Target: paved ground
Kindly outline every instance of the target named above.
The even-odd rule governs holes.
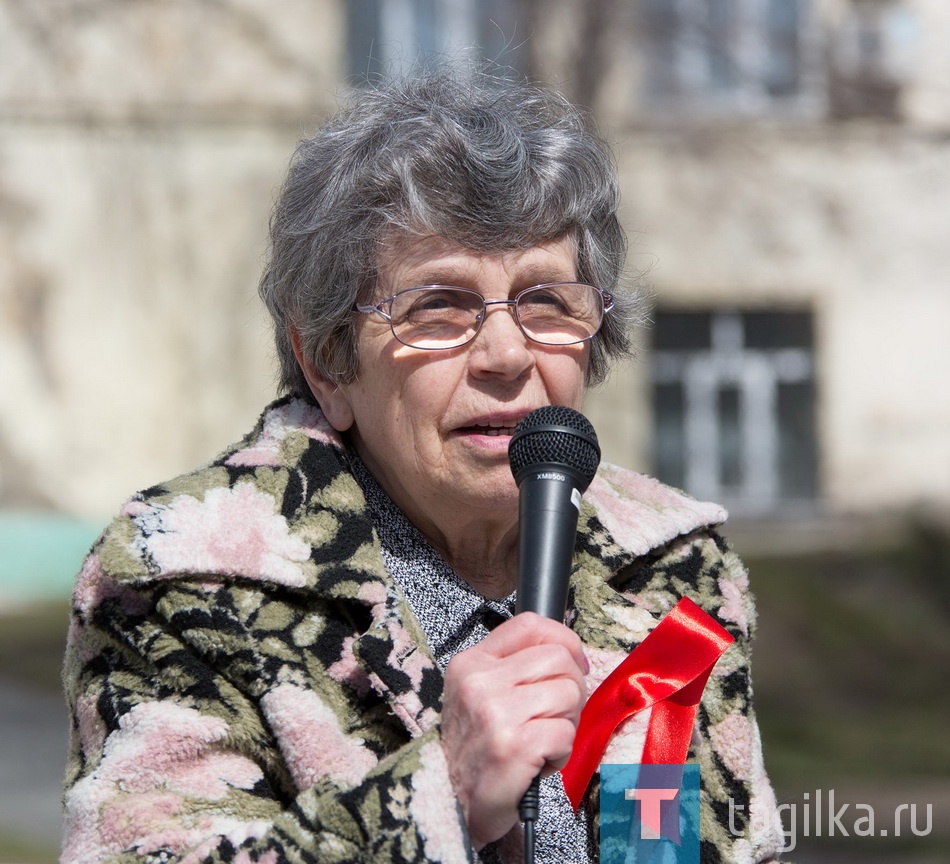
[[[60,797],[67,738],[67,713],[62,699],[56,692],[28,690],[0,681],[0,838],[16,838],[18,847],[49,851],[51,863],[55,859],[61,837]],[[9,850],[4,849],[0,839],[0,864],[13,864]]]

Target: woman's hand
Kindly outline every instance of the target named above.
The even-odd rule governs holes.
[[[589,669],[579,637],[562,624],[527,611],[500,625],[479,644],[454,656],[446,670],[442,717],[442,742],[448,761],[451,778],[468,825],[473,844],[477,849],[503,836],[518,821],[518,803],[535,775],[545,776],[563,767],[570,755],[580,713],[586,697],[584,676]]]

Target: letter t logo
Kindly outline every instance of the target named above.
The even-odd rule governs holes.
[[[674,800],[679,792],[678,788],[667,789],[663,788],[637,788],[624,790],[624,796],[626,800],[635,800],[640,802],[641,839],[658,840],[662,837],[661,827],[662,819],[662,813],[661,802]]]

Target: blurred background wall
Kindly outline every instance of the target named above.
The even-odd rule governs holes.
[[[200,464],[249,428],[275,388],[270,333],[255,294],[269,210],[295,142],[321,122],[348,86],[443,57],[479,55],[557,86],[594,113],[617,154],[630,247],[630,277],[651,293],[651,325],[638,335],[641,355],[590,397],[587,410],[611,459],[730,506],[735,542],[751,562],[763,616],[760,682],[763,724],[773,729],[781,786],[792,797],[890,751],[884,769],[861,783],[885,798],[920,789],[945,803],[949,746],[928,741],[947,702],[947,515],[950,510],[950,241],[950,3],[930,0],[0,0],[0,652],[0,695],[8,722],[34,727],[36,711],[61,735],[60,702],[52,703],[69,584],[85,549],[128,493]],[[45,786],[41,803],[0,805],[0,860],[43,860],[58,831],[56,806]],[[0,789],[19,788],[39,771],[49,785],[59,781],[60,751],[39,738],[45,764],[16,768],[25,744],[0,749]],[[912,846],[858,847],[857,860],[946,859],[933,835]],[[842,730],[864,717],[866,736],[821,734],[833,692]],[[871,680],[879,691],[873,712],[859,703]],[[897,700],[915,707],[915,723],[902,725]],[[821,769],[844,751],[838,774]],[[815,861],[833,860],[824,845]]]
[[[0,508],[72,514],[101,522],[130,490],[194,465],[247,426],[274,388],[269,335],[255,296],[268,210],[295,141],[331,110],[339,91],[363,74],[385,74],[437,53],[481,53],[556,85],[593,110],[618,154],[631,247],[631,269],[655,295],[654,329],[642,336],[643,355],[590,402],[612,460],[637,466],[752,515],[803,507],[833,513],[870,512],[926,503],[950,507],[950,390],[942,380],[950,363],[947,216],[949,196],[950,7],[934,0],[519,0],[278,0],[43,0],[0,2],[0,406]]]

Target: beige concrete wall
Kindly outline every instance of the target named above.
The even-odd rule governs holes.
[[[842,510],[870,510],[930,500],[950,504],[950,345],[946,337],[950,321],[950,242],[950,148],[942,140],[894,129],[856,125],[834,130],[724,130],[639,137],[622,148],[621,167],[629,224],[644,251],[632,261],[649,267],[648,280],[659,303],[668,306],[806,305],[815,310],[818,327],[819,422],[822,483],[830,506]],[[639,419],[645,399],[645,368],[634,369],[628,398],[613,389],[596,408],[603,428],[635,426],[636,434],[623,433],[636,449],[631,458],[640,466],[648,461],[649,431]],[[623,460],[624,443],[608,435],[612,455]]]
[[[0,488],[0,506],[57,509],[94,519],[110,514],[129,492],[205,461],[252,424],[274,388],[269,332],[255,294],[269,208],[296,140],[327,111],[340,80],[340,5],[334,2],[246,0],[222,2],[4,2],[0,6],[4,61],[0,65]]]
[[[343,75],[343,4],[335,0],[121,0],[91,4],[77,0],[0,0],[0,441],[0,507],[35,506],[104,519],[129,492],[207,459],[247,427],[273,391],[269,336],[255,294],[269,206],[296,139],[330,109]],[[950,387],[946,387],[950,245],[945,241],[950,194],[947,135],[950,5],[940,0],[911,0],[920,24],[921,44],[904,99],[909,125],[796,123],[649,131],[635,106],[635,41],[610,32],[610,50],[618,59],[606,71],[606,128],[618,151],[624,187],[624,220],[631,233],[631,270],[645,270],[660,303],[809,303],[818,312],[823,484],[833,509],[864,510],[931,499],[950,504]],[[651,431],[645,354],[589,398],[588,409],[611,460],[647,469]],[[569,80],[564,52],[551,48],[551,73]],[[843,0],[824,0],[820,7],[831,15]]]
[[[4,217],[0,277],[4,286],[0,322],[0,360],[6,384],[0,390],[0,439],[4,492],[90,516],[115,507],[121,496],[207,458],[237,430],[252,421],[272,378],[264,323],[254,295],[269,202],[289,146],[287,136],[259,128],[88,128],[80,131],[54,124],[0,129],[0,196]]]
[[[634,108],[631,122],[616,105],[635,102],[636,86],[629,85],[638,65],[628,57],[619,63],[629,72],[603,100],[610,135],[618,149],[625,205],[625,221],[632,238],[632,269],[647,270],[646,281],[658,304],[669,306],[807,305],[815,310],[818,327],[819,424],[821,484],[830,510],[846,512],[898,509],[926,502],[950,508],[950,386],[944,381],[950,365],[950,241],[950,51],[950,4],[935,0],[909,0],[903,20],[910,50],[900,56],[904,86],[900,104],[904,121],[826,123],[821,115],[739,124],[713,120],[668,122],[664,131],[651,130]],[[650,443],[648,356],[644,355],[601,393],[592,393],[587,410],[598,424],[607,458],[640,467],[649,466]],[[821,50],[831,51],[835,32],[848,11],[849,0],[819,0]]]
[[[950,4],[939,0],[906,0],[914,27],[914,36],[910,55],[907,59],[908,85],[903,104],[906,116],[912,124],[944,132],[950,119],[950,52],[946,49],[950,41]]]
[[[335,0],[48,0],[4,0],[0,5],[0,31],[3,35],[4,59],[0,67],[0,92],[4,113],[79,115],[92,118],[137,116],[155,109],[177,116],[215,117],[297,115],[302,106],[325,104],[327,95],[339,82],[342,53],[343,5]]]

